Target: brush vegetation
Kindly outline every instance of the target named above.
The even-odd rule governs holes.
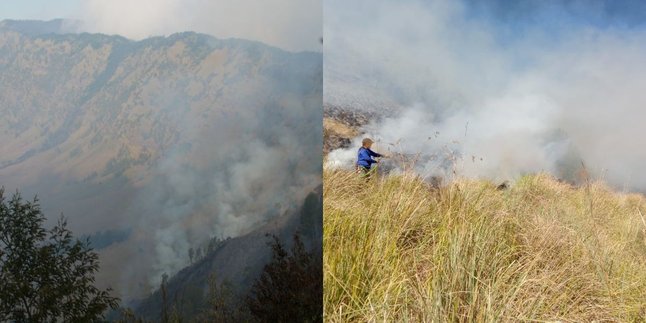
[[[503,189],[486,180],[458,179],[439,187],[433,187],[421,178],[411,174],[389,175],[367,181],[353,172],[325,169],[324,174],[324,313],[326,322],[416,322],[559,321],[568,322],[601,321],[642,322],[646,319],[646,219],[646,199],[643,195],[617,193],[599,181],[575,187],[544,174],[526,175]]]

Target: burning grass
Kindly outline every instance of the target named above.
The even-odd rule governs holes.
[[[642,195],[617,193],[600,183],[591,183],[575,188],[544,174],[524,176],[503,190],[489,181],[460,179],[440,188],[434,187],[413,174],[383,176],[367,182],[352,172],[326,169],[324,173],[324,309],[326,322],[522,321],[600,321],[643,322],[646,318],[646,222],[642,214],[646,213],[646,199]]]

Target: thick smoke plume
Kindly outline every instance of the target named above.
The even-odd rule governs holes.
[[[149,285],[156,287],[163,273],[174,274],[189,263],[188,249],[204,245],[211,238],[235,237],[248,233],[275,217],[298,210],[305,198],[321,182],[321,142],[322,60],[319,54],[311,53],[299,55],[278,51],[275,55],[284,55],[282,69],[253,81],[228,86],[225,101],[193,103],[192,108],[184,110],[183,95],[166,88],[166,97],[160,97],[159,101],[172,119],[178,139],[169,151],[164,152],[152,171],[153,180],[140,190],[129,213],[135,215],[133,241],[140,240],[151,253],[131,260],[128,266],[133,276],[126,273],[122,279],[125,285],[120,287],[128,294],[128,283],[139,280],[136,275],[147,274]],[[201,104],[214,107],[207,110],[196,108]]]
[[[525,173],[546,171],[571,180],[584,164],[588,171],[621,188],[646,190],[646,174],[642,167],[646,158],[644,121],[646,116],[646,29],[635,14],[626,19],[599,1],[595,6],[580,6],[577,1],[558,5],[533,2],[534,6],[518,6],[501,13],[503,5],[490,7],[488,12],[468,2],[448,1],[421,2],[360,1],[350,4],[340,1],[327,1],[325,9],[325,102],[350,107],[368,105],[370,109],[380,111],[385,116],[362,129],[377,140],[376,149],[416,160],[415,169],[423,175],[449,174],[455,172],[461,175],[508,179]],[[357,138],[350,149],[331,152],[327,162],[332,165],[350,165],[361,138]]]

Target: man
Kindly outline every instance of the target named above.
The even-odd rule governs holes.
[[[368,177],[370,175],[371,165],[379,162],[371,157],[384,157],[384,156],[375,152],[370,149],[374,142],[369,138],[364,138],[362,141],[362,147],[359,148],[358,153],[357,167],[360,172]]]

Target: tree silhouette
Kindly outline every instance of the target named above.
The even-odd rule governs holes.
[[[272,261],[266,265],[259,279],[254,283],[250,295],[247,299],[247,304],[251,313],[260,321],[265,322],[322,322],[322,261],[312,253],[306,251],[305,247],[298,234],[295,234],[291,254],[285,249],[278,237],[272,235],[273,241],[269,243],[273,252]]]
[[[195,261],[198,262],[202,260],[203,259],[202,248],[198,246],[195,252]]]
[[[95,280],[94,275],[99,269],[98,256],[89,246],[89,239],[83,242],[73,237],[71,232],[66,227],[66,220],[61,216],[56,226],[50,230],[43,229],[45,218],[40,209],[37,198],[31,202],[23,200],[17,191],[9,201],[5,201],[4,189],[0,189],[0,321],[35,322],[89,322],[103,319],[105,311],[109,308],[116,309],[118,305],[118,299],[110,296],[110,289],[100,290],[93,285]]]
[[[212,273],[209,278],[209,288],[207,298],[206,309],[197,317],[197,322],[220,322],[224,323],[243,322],[252,322],[250,315],[240,303],[233,286],[229,282],[225,281],[219,283],[214,274]]]

